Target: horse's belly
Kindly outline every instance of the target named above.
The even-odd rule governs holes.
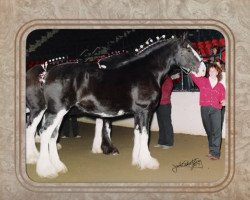
[[[98,106],[92,101],[81,101],[81,102],[76,104],[77,107],[83,112],[90,114],[96,115],[100,117],[115,117],[124,115],[129,113],[129,112],[122,109],[114,109],[110,108],[108,109],[104,107],[106,106]]]

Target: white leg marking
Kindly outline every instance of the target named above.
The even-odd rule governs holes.
[[[105,127],[108,134],[108,136],[111,142],[111,137],[110,136],[111,130],[108,122],[107,124],[106,122]]]
[[[92,153],[101,153],[103,152],[101,148],[102,140],[102,134],[103,120],[99,118],[97,118],[96,121],[95,131],[95,135],[92,147]]]
[[[35,137],[35,141],[36,143],[40,143],[40,134],[39,136],[37,132],[36,131]],[[42,125],[44,125],[45,121],[45,114],[42,119]]]
[[[58,136],[59,125],[57,129],[56,127],[56,131],[55,129],[57,136],[55,137],[50,139],[49,144],[49,148],[50,160],[51,162],[55,168],[58,174],[59,173],[66,173],[68,171],[65,165],[61,161],[58,154],[57,147],[57,143],[56,143]]]
[[[62,149],[62,145],[59,143],[57,143],[56,146],[57,146],[57,150],[58,150]]]
[[[151,157],[148,147],[148,135],[147,131],[145,127],[144,126],[142,130],[141,141],[141,146],[140,150],[139,157],[140,162],[139,165],[141,169],[147,169],[145,168],[152,169],[158,169],[159,167],[159,163],[156,158]]]
[[[35,117],[31,125],[28,126],[26,130],[26,163],[29,164],[35,164],[37,161],[39,154],[39,153],[35,145],[35,135],[37,127],[42,118],[43,114],[44,114],[45,110],[42,110],[36,118]]]
[[[41,141],[40,154],[39,158],[37,162],[36,171],[39,176],[42,177],[52,178],[57,176],[58,169],[53,165],[51,161],[51,157],[49,151],[49,143],[53,132],[60,123],[63,117],[67,112],[64,108],[63,110],[59,111],[53,122],[46,130],[41,133]],[[52,148],[52,158],[57,156],[56,155],[57,150],[56,147],[56,143],[51,142],[53,143],[52,144],[50,148]]]
[[[132,155],[132,165],[139,165],[139,159],[140,145],[141,135],[139,131],[138,125],[137,125],[134,131],[134,145]]]
[[[132,157],[132,165],[138,165],[140,169],[147,169],[145,168],[152,169],[158,169],[159,167],[159,163],[155,158],[151,157],[148,147],[148,135],[147,131],[145,127],[142,128],[142,133],[140,133],[138,129],[135,129],[135,133],[134,146]]]
[[[40,134],[39,136],[36,132],[35,137],[35,141],[36,143],[40,143]]]

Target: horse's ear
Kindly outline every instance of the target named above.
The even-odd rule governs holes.
[[[181,37],[182,42],[185,42],[187,40],[188,36],[188,32],[184,32],[186,33],[183,33],[182,38]]]
[[[183,34],[180,38],[180,45],[183,47],[187,47],[188,42],[187,44],[188,38],[188,33],[186,32],[184,33]]]

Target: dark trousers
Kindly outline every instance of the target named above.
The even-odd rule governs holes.
[[[78,127],[77,118],[73,116],[67,115],[66,115],[63,120],[59,131],[62,136],[70,137],[71,133],[75,138],[78,134]]]
[[[205,129],[207,135],[209,146],[209,152],[212,156],[219,157],[220,157],[221,141],[222,137],[221,124],[221,110],[210,106],[202,106],[201,109],[201,114],[203,125]]]
[[[159,105],[159,106],[156,111],[159,128],[159,135],[158,144],[162,145],[173,146],[174,140],[173,129],[171,117],[171,104],[167,104],[165,105]]]
[[[223,128],[224,119],[225,113],[225,106],[223,106],[221,110],[221,131]]]

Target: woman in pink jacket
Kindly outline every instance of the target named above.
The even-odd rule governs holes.
[[[222,77],[222,71],[220,67],[215,63],[211,63],[208,69],[208,78],[198,75],[194,73],[191,74],[192,79],[198,87],[200,91],[200,97],[201,115],[204,128],[206,132],[208,138],[209,150],[208,156],[210,160],[217,160],[220,158],[221,140],[222,136],[221,123],[221,110],[225,103],[225,89],[223,85],[219,82]]]

